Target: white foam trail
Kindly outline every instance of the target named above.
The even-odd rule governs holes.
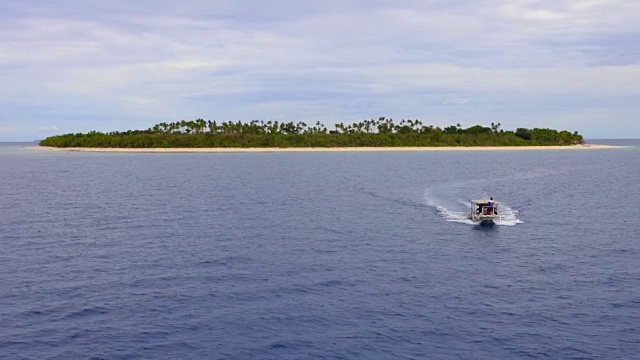
[[[524,222],[518,218],[519,212],[500,202],[500,211],[501,219],[495,223],[496,225],[507,226],[514,226]]]
[[[427,199],[427,204],[435,208],[439,215],[443,217],[446,221],[453,222],[461,223],[471,225],[476,224],[468,218],[468,212],[453,211],[442,205],[439,205],[435,202],[433,200]]]
[[[459,212],[457,208],[453,209],[454,206],[448,206],[445,202],[430,195],[429,191],[425,191],[425,197],[428,205],[434,207],[440,216],[444,218],[446,221],[460,223],[470,225],[477,225],[477,223],[469,219],[470,203],[463,201],[459,201],[460,206],[464,208]],[[514,226],[523,223],[518,217],[518,211],[509,207],[501,202],[500,205],[501,219],[495,222],[496,225],[501,226]]]

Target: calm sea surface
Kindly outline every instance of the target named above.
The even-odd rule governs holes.
[[[638,359],[640,349],[640,141],[627,141],[625,149],[578,151],[565,150],[470,152],[215,154],[137,154],[49,152],[22,149],[23,144],[0,144],[0,359],[246,359]],[[502,202],[504,219],[495,227],[477,227],[465,219],[469,199],[489,195]]]

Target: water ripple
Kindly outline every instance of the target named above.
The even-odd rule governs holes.
[[[335,359],[497,359],[535,358],[632,359],[640,352],[640,277],[637,205],[638,151],[453,153],[289,154],[24,154],[0,155],[0,237],[3,245],[0,258],[0,358],[15,359],[183,359],[285,359],[312,358]],[[492,228],[465,227],[467,200],[483,190],[501,200],[510,219]],[[582,199],[607,206],[607,221]]]

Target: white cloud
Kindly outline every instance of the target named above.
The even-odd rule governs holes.
[[[52,133],[56,133],[61,131],[61,129],[56,126],[40,126],[42,127],[38,127],[34,130],[36,130],[40,132]]]
[[[612,100],[601,112],[627,119],[618,107],[624,102],[627,112],[638,112],[640,105],[632,105],[624,99],[640,96],[639,2],[621,0],[559,1],[535,0],[452,2],[404,0],[393,2],[356,0],[316,2],[271,1],[197,1],[178,7],[170,1],[114,2],[70,7],[63,1],[37,5],[8,0],[0,27],[0,109],[34,122],[40,117],[70,129],[90,127],[89,119],[103,119],[95,125],[105,129],[113,119],[130,119],[134,123],[145,123],[169,117],[208,116],[227,116],[245,120],[262,117],[327,119],[357,116],[357,112],[388,111],[385,115],[433,113],[435,104],[463,112],[459,117],[476,118],[490,117],[495,108],[478,109],[479,104],[499,106],[507,99],[512,103],[545,106],[535,99],[554,96],[585,100],[572,102],[574,114],[589,108],[593,96],[603,96]],[[523,125],[536,119],[523,114],[513,117]]]
[[[15,133],[18,128],[15,124],[11,123],[3,123],[2,119],[0,119],[0,135],[9,135]]]

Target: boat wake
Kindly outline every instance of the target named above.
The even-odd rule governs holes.
[[[434,208],[439,215],[447,221],[471,225],[478,225],[478,223],[469,219],[470,206],[468,201],[459,200],[455,203],[449,203],[445,200],[439,199],[433,196],[428,191],[424,193],[428,205]],[[519,211],[512,208],[500,201],[501,219],[495,222],[496,225],[501,226],[515,226],[524,222],[518,218]]]

